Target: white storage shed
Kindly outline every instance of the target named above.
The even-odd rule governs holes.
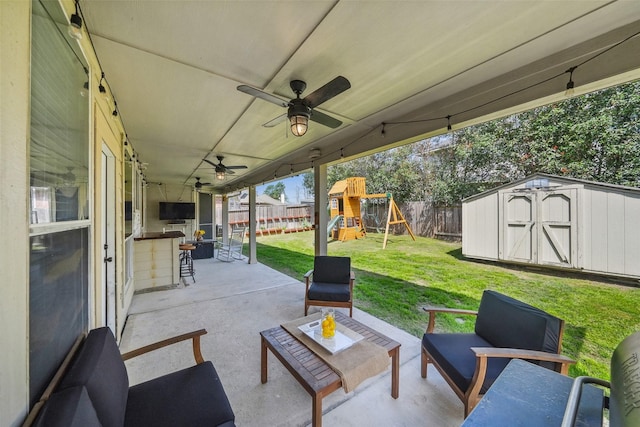
[[[526,178],[489,190],[464,200],[462,206],[462,251],[464,256],[471,258],[538,265],[640,279],[640,189],[544,174],[536,174]]]

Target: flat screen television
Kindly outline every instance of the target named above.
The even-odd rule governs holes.
[[[159,220],[174,220],[195,219],[196,208],[195,203],[185,202],[159,202]]]

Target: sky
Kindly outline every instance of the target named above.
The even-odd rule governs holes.
[[[285,191],[288,202],[294,204],[298,203],[305,198],[305,191],[303,183],[303,174],[294,176],[280,180],[273,181],[256,187],[256,194],[263,194],[265,189],[270,185],[275,185],[279,182],[283,182],[285,186]]]

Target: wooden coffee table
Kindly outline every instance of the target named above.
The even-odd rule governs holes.
[[[273,353],[312,397],[312,426],[317,427],[322,426],[322,399],[334,391],[342,387],[341,378],[327,363],[282,327],[278,326],[261,332],[261,383],[267,383],[267,348]],[[336,320],[343,325],[363,336],[365,340],[375,343],[387,349],[391,360],[391,396],[396,400],[399,395],[399,350],[401,344],[349,317],[336,311]]]

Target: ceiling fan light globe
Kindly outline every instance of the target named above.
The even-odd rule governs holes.
[[[308,123],[309,117],[304,115],[296,115],[289,117],[291,127],[291,131],[293,135],[298,136],[303,136],[307,131],[308,127]]]
[[[216,170],[216,179],[220,180],[224,180],[225,178],[225,172],[222,170]]]

